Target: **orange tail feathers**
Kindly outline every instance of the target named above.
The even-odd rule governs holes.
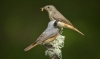
[[[84,36],[84,34],[76,28],[70,25],[66,24],[65,27],[69,28],[79,33]]]
[[[39,44],[36,43],[32,44],[23,50],[26,51],[27,51],[38,45]]]
[[[57,25],[58,26],[62,28],[62,27],[67,28],[69,28],[79,33],[84,36],[84,34],[73,26],[74,25],[65,24],[67,23],[61,22],[59,21]]]

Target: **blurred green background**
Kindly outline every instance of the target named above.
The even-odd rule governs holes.
[[[53,5],[67,18],[71,21],[71,23],[82,32],[86,35],[84,36],[83,36],[76,32],[72,30],[68,29],[64,29],[63,35],[67,36],[66,37],[65,43],[65,47],[63,48],[62,49],[63,59],[100,59],[100,21],[99,23],[100,17],[100,13],[99,15],[100,9],[99,10],[100,6],[99,0],[61,0],[63,1],[57,0],[1,0],[0,3],[0,59],[49,59],[49,57],[47,56],[45,56],[45,52],[43,52],[47,49],[43,47],[45,46],[38,45],[33,49],[27,52],[24,51],[24,47],[25,48],[36,40],[39,35],[45,30],[49,21],[48,15],[46,11],[43,12],[42,13],[40,8],[44,6],[49,4]]]

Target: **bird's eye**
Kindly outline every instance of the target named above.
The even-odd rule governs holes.
[[[50,8],[49,5],[48,8]]]
[[[58,21],[57,20],[54,22],[54,26],[57,26]]]

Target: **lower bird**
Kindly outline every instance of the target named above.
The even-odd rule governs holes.
[[[31,49],[39,44],[46,44],[53,41],[54,40],[55,40],[59,33],[59,28],[58,30],[57,23],[59,21],[53,20],[49,22],[48,25],[48,26],[44,32],[39,36],[35,42],[23,50],[26,51],[27,51]]]

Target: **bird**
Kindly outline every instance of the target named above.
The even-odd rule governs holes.
[[[36,41],[24,49],[24,51],[27,51],[31,49],[40,44],[43,45],[43,44],[47,44],[53,41],[54,40],[55,40],[59,33],[59,28],[57,26],[57,22],[59,21],[53,20],[49,22],[47,27],[45,31],[38,37]]]
[[[51,5],[47,5],[43,7],[42,6],[41,11],[46,10],[48,13],[50,21],[51,20],[57,20],[61,22],[58,22],[57,26],[61,27],[62,31],[63,29],[64,28],[68,28],[73,30],[83,35],[84,37],[84,34],[76,28],[75,27],[72,23],[59,12],[55,7],[56,6]]]

